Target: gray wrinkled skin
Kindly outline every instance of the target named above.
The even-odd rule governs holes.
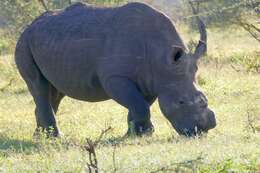
[[[130,3],[122,7],[110,8],[98,8],[77,3],[62,11],[44,13],[28,26],[21,36],[16,47],[15,59],[19,71],[26,83],[36,105],[35,111],[37,124],[36,133],[42,130],[53,136],[59,136],[59,131],[54,116],[63,97],[68,96],[73,98],[90,102],[96,102],[110,99],[114,100],[129,110],[128,116],[129,132],[133,130],[138,135],[153,132],[153,126],[150,120],[150,106],[157,97],[161,110],[179,134],[190,136],[202,132],[206,132],[210,129],[215,127],[216,123],[214,114],[208,107],[206,97],[194,86],[194,80],[197,69],[197,60],[206,50],[206,36],[204,24],[200,21],[199,23],[201,35],[201,39],[194,54],[186,52],[186,48],[170,19],[163,14],[145,4],[139,3]]]

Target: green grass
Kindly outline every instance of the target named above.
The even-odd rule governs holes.
[[[0,168],[0,172],[82,172],[87,171],[88,153],[81,148],[86,142],[86,138],[96,139],[102,130],[109,126],[113,128],[102,140],[100,144],[96,149],[100,172],[113,172],[116,166],[116,172],[129,173],[142,173],[160,170],[166,172],[260,172],[260,115],[260,74],[253,71],[248,71],[244,64],[231,61],[231,59],[245,55],[259,59],[259,43],[250,38],[247,34],[236,30],[220,32],[212,29],[209,34],[209,54],[201,61],[198,76],[198,83],[209,99],[209,105],[215,112],[217,116],[217,127],[209,132],[207,136],[193,139],[189,139],[178,136],[160,112],[157,101],[151,108],[153,123],[156,131],[152,137],[136,138],[124,140],[119,139],[126,131],[127,125],[126,120],[127,110],[112,101],[108,101],[97,103],[88,103],[66,98],[62,101],[57,117],[58,124],[65,137],[55,141],[45,139],[33,140],[32,135],[35,129],[34,106],[33,100],[15,68],[12,55],[0,56]],[[231,66],[231,62],[235,66],[238,70]],[[185,35],[186,40],[191,36]]]

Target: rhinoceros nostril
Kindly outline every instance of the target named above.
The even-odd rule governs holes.
[[[179,103],[181,105],[183,105],[185,102],[182,100],[180,100]]]

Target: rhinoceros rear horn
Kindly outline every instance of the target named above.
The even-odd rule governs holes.
[[[205,24],[199,16],[198,13],[198,7],[196,10],[193,5],[194,2],[198,4],[200,2],[193,1],[193,2],[189,1],[190,4],[194,15],[195,15],[198,25],[198,27],[200,35],[200,39],[197,46],[196,47],[194,54],[194,58],[198,59],[199,58],[204,55],[207,51],[207,34]]]

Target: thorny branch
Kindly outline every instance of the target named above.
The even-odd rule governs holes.
[[[254,38],[259,42],[260,42],[260,28],[256,28],[258,27],[253,24],[250,24],[243,21],[239,18],[237,18],[237,23],[245,30]]]
[[[184,17],[184,19],[187,19],[199,16],[213,15],[214,14],[221,13],[225,11],[232,10],[230,9],[235,9],[241,6],[242,4],[243,6],[243,2],[238,2],[240,3],[233,4],[227,7],[224,7],[220,9],[211,9],[213,10],[197,13],[196,15],[194,14]],[[198,4],[201,3],[205,3],[209,1],[207,0],[195,0],[191,1],[187,1],[190,3],[194,4],[194,3]]]

